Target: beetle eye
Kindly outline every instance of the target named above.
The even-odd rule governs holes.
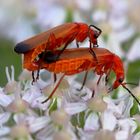
[[[118,80],[120,84],[121,83],[123,82],[123,78],[121,78]]]
[[[97,38],[98,38],[99,34],[97,31],[94,31],[94,37]]]

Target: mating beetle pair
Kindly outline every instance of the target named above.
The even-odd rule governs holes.
[[[39,70],[42,69],[46,69],[49,71],[53,72],[55,74],[59,73],[63,73],[62,77],[61,77],[56,86],[50,95],[44,102],[48,101],[53,95],[57,88],[61,82],[65,75],[71,75],[79,73],[83,71],[87,71],[86,72],[85,76],[81,90],[84,85],[86,80],[87,74],[90,69],[93,69],[100,77],[97,83],[98,84],[100,80],[104,73],[106,76],[106,82],[111,71],[113,70],[116,76],[116,79],[112,86],[109,90],[111,91],[111,90],[115,89],[121,85],[124,88],[133,96],[135,100],[139,103],[137,99],[125,85],[127,83],[123,83],[124,79],[124,69],[123,64],[120,58],[106,49],[101,48],[97,48],[98,44],[97,39],[101,33],[100,29],[93,25],[88,26],[87,24],[81,23],[68,23],[58,26],[38,35],[24,41],[16,45],[15,50],[18,53],[23,53],[24,55],[24,68],[25,68],[33,72],[33,80],[35,81],[34,75],[34,71],[37,70],[38,72],[37,79],[39,76]],[[83,42],[88,36],[89,40],[89,48],[79,48],[79,42]],[[72,49],[66,49],[66,47],[74,40],[76,40],[76,43],[78,48]]]

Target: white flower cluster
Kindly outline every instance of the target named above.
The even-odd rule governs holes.
[[[81,91],[76,90],[81,86],[77,81],[76,83],[75,77],[69,79],[68,81],[65,79],[55,93],[52,99],[45,103],[42,103],[49,95],[52,88],[53,88],[49,82],[45,82],[40,79],[37,83],[31,84],[31,80],[29,80],[29,73],[25,70],[19,77],[23,80],[15,81],[14,78],[14,68],[15,67],[11,66],[11,77],[6,66],[6,73],[8,82],[4,88],[0,88],[0,125],[1,123],[0,132],[0,140],[12,140],[16,139],[23,140],[31,140],[35,139],[40,140],[67,140],[87,140],[105,140],[103,139],[112,140],[138,140],[140,137],[139,129],[140,123],[140,116],[136,113],[131,113],[132,109],[139,111],[138,104],[134,104],[133,99],[126,93],[119,98],[113,99],[105,93],[107,92],[102,82],[100,86],[96,87],[96,92],[93,98],[92,96],[92,92],[86,87]],[[139,91],[138,88],[137,86],[136,90]]]

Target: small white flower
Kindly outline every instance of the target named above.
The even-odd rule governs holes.
[[[98,131],[100,127],[99,122],[99,116],[95,113],[90,113],[85,122],[84,129],[86,131]]]
[[[33,133],[34,133],[44,128],[48,125],[50,125],[48,123],[50,122],[50,118],[45,116],[40,117],[36,118],[30,117],[27,119],[26,120],[27,123],[29,127],[30,132]]]
[[[1,94],[0,92],[0,105],[5,106],[3,107],[7,107],[12,101],[11,97],[3,94],[4,93]]]
[[[118,120],[118,132],[116,132],[116,140],[125,140],[123,139],[127,140],[130,135],[132,135],[132,134],[136,129],[137,128],[136,124],[133,120],[129,119],[121,119],[123,120]]]
[[[65,107],[65,111],[69,114],[71,115],[76,114],[85,110],[86,110],[87,107],[85,103],[83,102],[78,102],[74,103],[67,103]]]
[[[125,95],[117,99],[115,99],[113,100],[107,97],[104,97],[104,101],[108,104],[108,111],[109,109],[112,113],[113,112],[114,115],[118,118],[129,117],[130,115],[130,109],[132,108],[133,104],[133,100],[131,97],[130,99],[128,95]]]
[[[53,137],[53,140],[72,140],[72,136],[65,130],[65,131],[56,132]]]
[[[9,127],[3,126],[4,127],[0,127],[0,137],[3,136],[4,136],[10,133],[10,128]]]
[[[51,114],[51,118],[55,124],[56,123],[58,125],[64,126],[68,125],[68,123],[70,119],[69,115],[63,110],[65,109],[58,109],[60,110],[53,111]]]
[[[29,89],[26,91],[25,92],[22,99],[23,99],[29,103],[32,104],[36,99],[42,95],[41,90],[38,88],[40,87],[34,86],[31,85]]]
[[[140,138],[140,132],[139,132],[134,136],[133,140],[139,140]]]
[[[124,107],[125,105],[123,101],[120,101],[118,105],[115,105],[115,104],[112,99],[111,99],[107,97],[105,97],[104,100],[108,105],[108,110],[109,110],[115,114],[117,116],[121,116],[123,112]]]
[[[21,124],[18,124],[12,127],[11,130],[10,135],[12,139],[24,139],[22,138],[27,139],[28,139],[28,138],[30,135],[29,130],[25,124],[23,123],[19,123]]]
[[[95,111],[96,112],[102,112],[106,110],[107,109],[107,105],[103,100],[103,98],[99,96],[96,96],[92,98],[87,101],[87,107],[91,110]]]
[[[3,112],[5,113],[1,113],[0,116],[0,126],[2,126],[2,124],[6,123],[9,119],[11,115],[11,113],[9,112]]]
[[[93,139],[91,140],[105,140],[103,139],[111,140],[115,140],[115,136],[114,132],[107,130],[100,130],[99,132],[98,130],[96,134],[95,132],[95,135]]]
[[[101,116],[101,120],[103,129],[113,131],[115,128],[117,124],[117,119],[116,118],[111,111],[105,111]]]
[[[40,140],[45,140],[43,139],[51,140],[56,129],[56,127],[55,129],[53,124],[48,124],[50,125],[46,125],[46,127],[42,129],[42,130],[37,133],[36,138]]]

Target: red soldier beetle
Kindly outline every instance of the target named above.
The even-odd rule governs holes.
[[[114,71],[116,78],[111,88],[109,88],[109,92],[117,88],[121,85],[124,89],[126,89],[137,102],[140,105],[139,101],[125,85],[128,83],[123,83],[124,79],[124,69],[122,61],[118,56],[106,49],[102,48],[92,48],[96,54],[98,61],[98,63],[96,63],[96,60],[93,55],[91,51],[87,48],[82,48],[78,49],[74,48],[76,49],[66,49],[60,57],[56,62],[48,63],[45,60],[41,59],[37,62],[33,63],[34,62],[31,62],[30,56],[32,55],[33,51],[31,51],[25,54],[24,57],[24,64],[23,62],[24,67],[30,71],[33,71],[41,69],[45,69],[56,74],[61,73],[63,73],[62,77],[59,80],[52,92],[46,100],[41,103],[44,103],[50,99],[53,95],[64,77],[67,75],[71,75],[80,73],[81,72],[86,71],[86,73],[82,87],[84,86],[88,70],[94,69],[92,70],[98,74],[96,75],[100,75],[99,79],[97,83],[98,85],[100,81],[100,80],[104,73],[106,75],[106,79],[108,79],[108,75],[109,77],[111,71]],[[37,63],[41,63],[40,62],[41,61],[42,64],[40,68],[39,68]]]
[[[84,23],[79,23],[73,22],[75,23],[66,23],[55,27],[45,32],[39,34],[21,42],[17,44],[14,50],[18,53],[25,53],[29,51],[34,49],[34,52],[32,53],[31,60],[32,62],[35,61],[39,54],[43,53],[41,52],[46,52],[46,53],[50,51],[54,53],[56,50],[60,50],[56,60],[52,60],[55,62],[59,57],[68,45],[74,40],[76,40],[77,47],[79,48],[79,41],[80,43],[83,42],[88,36],[90,44],[90,50],[92,47],[96,47],[98,46],[97,39],[99,35],[100,35],[102,31],[97,27],[93,25],[88,25]],[[96,57],[96,55],[93,51],[94,57]]]

